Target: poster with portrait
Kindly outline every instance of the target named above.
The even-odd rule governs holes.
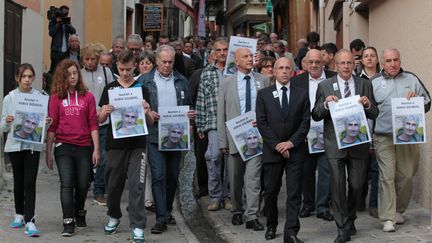
[[[310,129],[307,136],[309,152],[311,154],[324,152],[324,125],[323,120],[317,122],[311,119],[311,122]]]
[[[38,94],[22,93],[18,93],[13,96],[14,120],[12,126],[12,138],[21,141],[25,142],[41,144],[44,142],[45,134],[45,122],[45,117],[47,117],[48,104],[49,96],[45,95]]]
[[[115,110],[110,115],[111,122],[112,126],[113,138],[115,139],[138,136],[147,135],[148,131],[145,119],[144,109],[142,105],[143,96],[141,87],[135,87],[137,88],[117,89],[108,90],[109,102],[112,106],[113,104]]]
[[[341,99],[337,102],[330,102],[328,103],[331,116],[334,127],[336,138],[338,144],[338,148],[341,149],[361,144],[371,142],[371,137],[370,132],[366,116],[362,104],[359,103],[360,96],[356,95],[348,98]]]
[[[253,126],[253,123],[256,119],[256,115],[254,111],[250,111],[242,115],[227,121],[226,120],[226,125],[229,132],[234,141],[235,144],[243,161],[246,161],[262,154],[263,152],[263,140],[258,130],[258,128]]]
[[[409,144],[426,143],[426,131],[424,105],[424,97],[414,97],[409,100],[405,98],[392,98],[391,102],[392,108],[392,118],[393,136],[393,140],[394,144]]]
[[[235,63],[235,54],[234,56],[235,51],[239,48],[247,48],[251,50],[252,54],[255,54],[257,47],[257,39],[248,38],[242,37],[232,36],[230,37],[228,53],[224,71],[224,75],[232,75],[237,72],[237,69]]]
[[[190,149],[190,140],[189,119],[187,115],[189,108],[188,106],[174,106],[172,107],[158,107],[158,112],[160,116],[160,119],[158,123],[158,143],[159,151],[184,151]]]

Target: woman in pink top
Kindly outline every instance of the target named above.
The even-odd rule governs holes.
[[[74,232],[75,222],[77,227],[87,227],[85,218],[86,212],[84,208],[91,175],[93,166],[97,166],[100,158],[99,151],[99,135],[95,99],[92,93],[88,91],[83,82],[81,73],[77,63],[70,60],[64,60],[58,64],[54,74],[48,112],[53,121],[48,131],[47,139],[46,158],[46,162],[49,169],[53,169],[53,163],[52,146],[55,140],[54,155],[60,178],[61,186],[61,202],[63,214],[63,223],[64,229],[61,235],[66,237],[71,236]]]

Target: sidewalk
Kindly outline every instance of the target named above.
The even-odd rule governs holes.
[[[53,171],[49,171],[41,160],[37,182],[36,224],[41,233],[41,237],[31,239],[23,234],[24,229],[12,229],[9,224],[15,214],[14,210],[12,184],[12,173],[5,173],[7,184],[4,189],[0,191],[0,242],[5,243],[16,243],[33,242],[37,243],[80,242],[114,242],[118,243],[131,242],[131,230],[129,226],[128,214],[126,210],[127,202],[127,190],[123,193],[122,200],[122,208],[123,216],[121,219],[121,223],[116,234],[112,235],[104,235],[103,228],[107,220],[106,212],[108,208],[99,206],[93,202],[93,194],[90,189],[86,204],[88,228],[76,230],[75,234],[69,238],[62,237],[60,234],[63,228],[62,223],[62,214],[60,200],[60,185],[56,167]],[[168,226],[168,231],[159,235],[151,234],[150,229],[155,223],[155,215],[151,212],[146,211],[147,219],[147,227],[145,230],[145,238],[147,242],[181,243],[184,242],[197,242],[180,213],[175,208],[174,216],[177,222],[176,226]]]
[[[396,225],[397,231],[392,233],[386,233],[382,231],[382,227],[378,219],[373,218],[366,212],[358,213],[356,222],[357,234],[353,236],[351,242],[358,243],[378,243],[389,242],[402,243],[425,242],[432,243],[432,232],[430,222],[430,212],[412,201],[408,210],[404,214],[406,221],[405,225]],[[261,243],[265,242],[272,243],[278,243],[283,242],[283,228],[285,221],[285,210],[286,188],[283,184],[278,200],[279,216],[279,224],[277,228],[277,238],[267,242],[264,237],[265,231],[253,231],[245,228],[245,224],[239,226],[235,226],[231,224],[232,215],[229,211],[224,209],[214,212],[207,211],[207,206],[208,200],[206,196],[199,199],[199,204],[204,215],[220,236],[228,242],[237,243]],[[337,235],[335,221],[329,222],[319,219],[313,214],[311,217],[300,219],[301,227],[298,238],[306,242],[321,243],[332,243]],[[265,226],[266,221],[265,218],[261,216],[258,220]]]

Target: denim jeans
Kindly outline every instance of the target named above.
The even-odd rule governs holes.
[[[321,154],[321,155],[317,157],[318,178],[316,188],[316,212],[319,213],[323,212],[328,211],[330,206],[329,204],[331,200],[330,177],[329,172],[329,165],[325,154]]]
[[[70,144],[62,143],[61,145],[55,148],[54,152],[55,160],[57,165],[60,178],[61,187],[60,190],[60,196],[63,214],[63,218],[73,218],[78,210],[84,210],[85,202],[88,190],[90,177],[92,172],[92,158],[93,146],[87,146],[83,147]]]
[[[95,197],[98,196],[103,196],[105,193],[105,184],[104,177],[106,164],[105,153],[105,144],[107,129],[108,125],[103,126],[99,127],[99,133],[100,153],[100,160],[101,162],[97,168],[96,171],[94,179],[94,188],[93,193]]]
[[[166,224],[168,213],[172,212],[174,197],[177,189],[177,185],[180,168],[180,164],[182,157],[181,151],[158,151],[158,144],[148,142],[147,145],[148,160],[150,163],[152,178],[152,189],[156,210],[156,222],[162,224]]]

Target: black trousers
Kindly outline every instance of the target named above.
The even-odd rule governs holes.
[[[313,155],[306,155],[306,158],[304,162],[303,172],[302,183],[303,207],[303,208],[307,208],[314,212],[315,209],[315,205],[316,183],[316,177],[317,161],[317,157]]]
[[[300,229],[300,224],[298,216],[301,204],[301,183],[304,161],[291,161],[284,159],[276,163],[264,163],[262,168],[263,172],[264,185],[265,189],[264,194],[265,206],[264,211],[267,218],[267,227],[276,226],[278,225],[278,218],[277,199],[282,183],[282,177],[285,170],[286,176],[287,197],[286,204],[286,220],[284,228],[284,237],[288,237],[292,235],[296,236]]]
[[[343,228],[348,221],[354,221],[356,218],[356,211],[358,206],[362,199],[363,185],[366,179],[367,165],[367,160],[363,159],[344,158],[340,159],[332,159],[328,158],[329,164],[331,186],[332,206],[335,221],[338,228]],[[348,193],[346,185],[348,179]],[[347,170],[348,175],[345,174]]]
[[[35,207],[36,191],[36,181],[38,172],[39,162],[40,153],[38,152],[27,150],[22,151],[9,153],[13,171],[14,187],[14,192],[15,208],[16,214],[24,215],[25,222],[30,222],[34,216]]]
[[[207,192],[208,190],[208,177],[207,166],[205,157],[205,153],[207,149],[208,143],[207,133],[204,139],[200,139],[198,136],[197,132],[195,130],[194,135],[194,145],[196,161],[196,169],[197,183],[199,192]]]

